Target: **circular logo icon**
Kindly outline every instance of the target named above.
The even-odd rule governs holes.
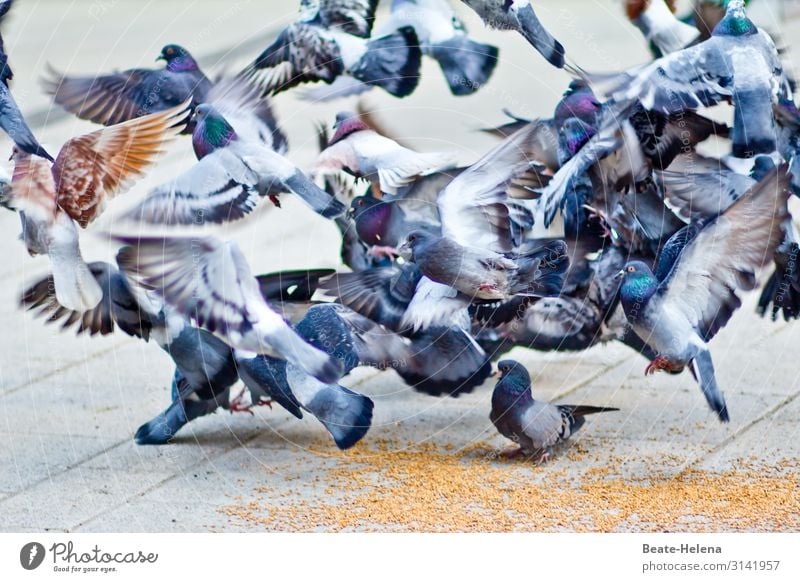
[[[45,549],[43,545],[37,542],[29,542],[23,546],[20,552],[20,562],[23,568],[27,570],[33,570],[41,565],[45,557]]]

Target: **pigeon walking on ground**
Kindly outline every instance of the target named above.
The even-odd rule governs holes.
[[[106,75],[76,76],[64,75],[51,68],[49,76],[44,79],[44,90],[53,96],[55,103],[82,119],[108,126],[117,124],[152,113],[172,108],[185,102],[191,98],[190,106],[192,110],[199,104],[204,102],[213,85],[200,68],[197,62],[185,48],[170,43],[163,48],[157,59],[166,62],[164,69],[131,69]]]
[[[495,387],[492,395],[490,419],[501,434],[517,443],[518,447],[501,453],[504,457],[512,457],[522,454],[528,457],[535,457],[538,463],[546,461],[552,453],[552,447],[567,440],[583,426],[586,415],[620,410],[615,408],[580,405],[555,405],[533,398],[530,375],[523,365],[513,360],[504,360],[498,363],[500,378]]]
[[[502,30],[515,30],[524,36],[527,41],[552,65],[558,68],[565,67],[565,52],[563,47],[544,27],[538,18],[529,0],[461,0],[467,5],[474,10],[489,27]]]
[[[101,299],[102,293],[81,255],[77,225],[85,228],[101,214],[108,200],[126,190],[155,159],[166,142],[182,130],[187,116],[188,102],[171,109],[132,120],[71,139],[62,148],[52,167],[44,160],[18,150],[13,155],[15,165],[12,183],[12,205],[19,210],[23,228],[23,238],[31,255],[47,254],[50,259],[56,294],[60,303],[70,309],[82,311],[93,308]]]
[[[8,63],[8,56],[5,50],[2,34],[0,32],[0,128],[11,137],[18,149],[29,154],[40,156],[50,161],[54,160],[39,143],[31,131],[10,91],[9,82],[13,78],[13,73]],[[12,5],[12,0],[1,0],[0,5],[0,26],[2,26]]]
[[[340,75],[347,74],[359,81],[380,87],[397,98],[409,95],[418,85],[421,54],[418,40],[412,28],[406,26],[395,32],[376,38],[370,38],[377,0],[357,0],[350,2],[335,0],[301,0],[301,13],[298,19],[283,30],[274,41],[241,73],[244,77],[254,80],[266,95],[273,95],[302,83],[320,81],[330,84]]]
[[[706,344],[728,321],[741,302],[736,290],[752,290],[756,285],[756,272],[769,261],[783,238],[788,214],[787,201],[791,195],[786,165],[774,170],[718,217],[705,224],[687,226],[672,237],[662,251],[654,273],[647,264],[637,261],[629,262],[618,275],[624,280],[619,292],[625,313],[634,330],[658,355],[647,367],[646,374],[661,370],[677,372],[689,366],[709,404],[723,422],[728,422],[729,415],[725,400],[717,384],[710,352]]]

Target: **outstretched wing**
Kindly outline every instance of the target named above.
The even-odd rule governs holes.
[[[162,146],[170,139],[179,134],[186,125],[190,102],[186,100],[183,104],[165,111],[138,118],[71,139],[62,148],[53,167],[53,174],[56,186],[58,204],[76,221],[84,228],[101,213],[107,200],[128,189],[134,180],[140,177],[146,168],[162,150]]]
[[[741,302],[734,292],[739,289],[752,290],[756,285],[756,272],[772,259],[774,252],[784,235],[784,224],[789,215],[787,205],[790,194],[789,177],[786,166],[774,170],[712,222],[696,234],[684,247],[671,269],[659,286],[659,301],[663,302],[664,309],[671,309],[684,314],[707,342],[724,325]],[[660,264],[655,271],[662,273],[666,270]],[[685,235],[682,229],[674,237]]]
[[[324,35],[324,29],[317,26],[301,23],[294,23],[283,30],[275,41],[261,53],[254,62],[242,74],[251,78],[259,85],[264,95],[272,95],[305,82],[323,81],[330,83],[345,70],[341,57],[339,48],[336,42]]]
[[[368,39],[370,36],[379,0],[316,0],[319,10],[319,17],[322,24],[327,28],[337,28],[352,35]],[[302,0],[301,5],[305,5],[314,2],[314,0]]]
[[[533,122],[505,139],[477,162],[452,180],[438,198],[443,235],[464,246],[481,248],[499,252],[510,252],[513,247],[512,229],[507,206],[508,190],[514,180],[525,174],[535,161],[534,156],[539,149],[540,139],[540,128],[538,122]]]

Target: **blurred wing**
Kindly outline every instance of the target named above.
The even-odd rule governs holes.
[[[443,235],[467,247],[475,247],[500,252],[510,252],[513,247],[511,228],[506,203],[510,184],[528,171],[540,144],[540,128],[538,122],[533,122],[505,139],[482,158],[455,178],[440,195],[438,199]]]
[[[423,276],[418,283],[413,297],[401,321],[401,326],[405,329],[421,330],[434,325],[442,325],[450,327],[455,325],[465,330],[469,330],[470,320],[468,310],[469,300],[452,287],[437,283]]]
[[[42,222],[51,223],[55,221],[58,210],[55,187],[50,166],[44,159],[28,155],[24,155],[16,157],[11,185],[11,207],[24,212],[28,218]]]
[[[227,222],[240,219],[253,210],[260,199],[258,190],[259,176],[226,147],[206,156],[185,173],[151,191],[147,197],[124,216],[130,220],[139,220],[153,224],[177,224],[184,225]]]
[[[17,147],[24,152],[37,155],[51,161],[52,158],[39,143],[27,123],[7,86],[4,82],[0,82],[0,128],[11,137]],[[7,69],[1,69],[0,75],[4,74]],[[0,67],[4,66],[0,59]]]
[[[748,176],[737,173],[721,165],[703,173],[668,170],[657,173],[665,197],[681,216],[693,220],[708,220],[723,212],[755,184],[755,180]]]
[[[245,75],[252,78],[259,86],[265,95],[271,95],[305,82],[323,81],[330,83],[345,70],[341,59],[338,44],[323,34],[324,30],[320,27],[301,23],[294,23],[283,30],[273,44],[266,48],[253,64],[244,71]]]
[[[318,0],[320,20],[326,28],[337,28],[352,35],[364,38],[370,37],[379,0]]]
[[[163,145],[170,139],[179,134],[187,123],[189,100],[177,107],[135,119],[71,139],[62,148],[53,166],[53,173],[58,194],[57,203],[84,228],[101,213],[107,200],[128,189],[134,180],[142,175],[144,171],[162,151]]]
[[[775,249],[783,238],[784,224],[788,216],[787,202],[790,194],[789,177],[784,166],[773,171],[734,204],[728,210],[699,232],[683,249],[669,274],[659,286],[660,300],[665,308],[683,313],[707,342],[726,322],[741,302],[735,294],[736,289],[751,290],[756,287],[756,272],[772,259]]]

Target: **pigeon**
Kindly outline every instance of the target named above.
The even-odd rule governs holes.
[[[785,321],[800,318],[800,269],[798,269],[798,258],[800,258],[800,237],[795,226],[791,225],[786,236],[776,250],[774,257],[776,268],[765,284],[758,302],[757,312],[764,317],[768,312],[774,322],[780,313]]]
[[[13,73],[8,63],[8,56],[5,50],[2,34],[0,34],[0,127],[14,142],[17,148],[26,153],[42,157],[52,162],[53,158],[39,143],[31,131],[10,91],[9,84],[13,77]],[[12,0],[1,0],[0,5],[0,27],[12,6]]]
[[[525,367],[515,360],[503,360],[498,363],[499,378],[492,395],[490,420],[502,435],[514,441],[519,446],[501,454],[506,457],[514,457],[521,454],[527,457],[535,457],[538,463],[542,463],[550,458],[553,446],[564,442],[580,429],[585,422],[585,416],[597,413],[619,411],[615,408],[581,405],[555,405],[533,398],[530,375]]]
[[[640,30],[647,40],[657,49],[656,56],[660,57],[677,51],[686,48],[699,39],[700,33],[697,28],[678,19],[674,14],[675,9],[674,0],[625,0],[626,16]]]
[[[417,178],[446,170],[455,167],[456,155],[450,152],[419,153],[402,146],[389,138],[382,136],[356,115],[347,112],[337,114],[334,126],[336,131],[330,140],[327,148],[320,153],[314,165],[314,173],[325,175],[343,170],[359,178],[368,179],[379,188],[381,192],[395,196],[401,188],[408,186]]]
[[[317,213],[327,218],[339,216],[346,211],[346,207],[317,186],[291,162],[260,141],[241,136],[213,105],[203,104],[196,108],[194,115],[196,122],[192,137],[193,147],[199,161],[189,170],[172,180],[153,189],[148,196],[126,214],[125,218],[153,224],[174,224],[185,225],[226,222],[241,219],[253,210],[262,196],[268,196],[278,205],[276,194],[288,191],[295,193]]]
[[[108,200],[127,189],[135,179],[139,178],[162,150],[162,146],[182,129],[186,116],[187,102],[174,108],[132,120],[71,139],[62,148],[52,167],[44,160],[18,150],[12,155],[15,163],[12,185],[12,204],[19,212],[23,228],[23,238],[31,255],[47,254],[52,265],[57,300],[67,308],[79,311],[91,310],[101,299],[102,293],[81,255],[77,224],[85,228],[101,214]]]
[[[478,14],[487,26],[501,30],[514,30],[522,34],[529,43],[554,67],[563,68],[565,64],[565,52],[563,46],[547,31],[539,20],[532,7],[529,0],[461,0]]]
[[[792,93],[791,83],[782,66],[778,52],[773,41],[767,33],[759,29],[747,18],[742,0],[731,0],[728,4],[725,18],[715,27],[711,38],[697,45],[666,55],[650,64],[632,70],[610,80],[612,86],[606,93],[617,101],[640,100],[645,109],[658,111],[669,115],[684,110],[714,105],[723,100],[732,102],[734,109],[734,122],[731,136],[733,157],[749,158],[762,153],[771,155],[776,149],[776,130],[772,105],[780,98],[789,99]]]
[[[198,326],[213,333],[237,350],[267,355],[289,360],[300,369],[323,382],[334,382],[342,376],[341,364],[325,353],[309,345],[262,297],[257,281],[251,274],[249,266],[239,247],[233,242],[224,242],[211,236],[201,237],[116,237],[119,242],[127,246],[119,262],[125,272],[160,296],[181,314],[195,320]]]
[[[659,355],[647,367],[646,374],[662,369],[675,373],[689,366],[709,404],[723,423],[730,420],[725,400],[716,382],[713,364],[707,344],[741,304],[736,289],[750,290],[756,287],[756,273],[772,256],[784,236],[784,224],[788,217],[789,180],[785,165],[772,171],[760,182],[710,222],[689,225],[674,235],[663,248],[654,271],[646,264],[638,261],[629,262],[617,275],[623,280],[620,290],[621,301],[627,318],[636,334]]]
[[[166,66],[162,69],[131,69],[106,75],[78,76],[67,76],[51,68],[48,77],[43,80],[45,91],[52,96],[56,103],[77,117],[107,126],[117,124],[152,113],[170,109],[191,99],[190,106],[192,110],[199,104],[204,102],[213,85],[199,67],[198,63],[186,49],[173,43],[164,47],[156,60],[165,60]]]
[[[370,38],[377,0],[301,0],[301,16],[281,32],[273,43],[264,50],[241,74],[259,85],[264,95],[272,95],[303,83],[321,81],[330,84],[340,75],[346,74],[361,82],[380,87],[395,97],[404,97],[412,93],[418,84],[421,53],[418,40],[412,28],[406,27],[377,38]]]

